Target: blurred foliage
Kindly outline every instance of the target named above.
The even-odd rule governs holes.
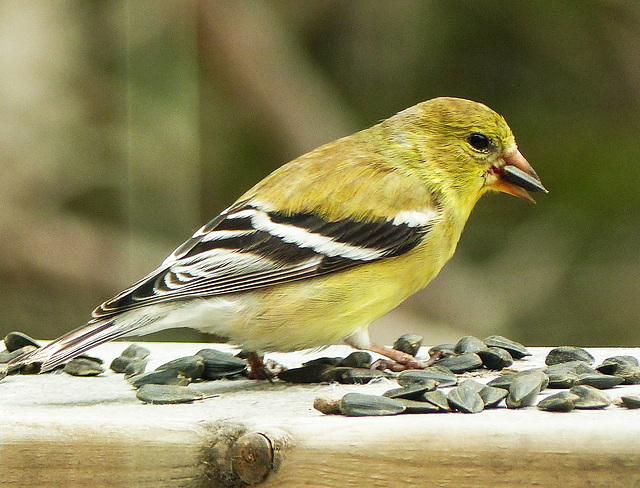
[[[370,125],[420,101],[444,94],[482,101],[505,116],[515,133],[521,149],[551,191],[535,207],[503,195],[484,198],[472,215],[454,258],[431,285],[372,327],[374,338],[386,342],[406,331],[424,333],[428,343],[454,339],[463,334],[503,333],[529,344],[638,345],[640,338],[640,194],[638,190],[640,73],[640,4],[632,0],[591,0],[519,2],[504,0],[400,0],[160,1],[0,0],[0,250],[0,309],[3,331],[18,330],[49,339],[85,322],[92,308],[148,272],[203,222],[211,218],[272,169],[315,146]],[[176,330],[163,338],[197,340],[194,334]]]

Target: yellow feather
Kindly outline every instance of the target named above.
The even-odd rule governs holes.
[[[387,221],[410,226],[429,219],[429,229],[419,243],[403,254],[364,262],[357,244],[328,242],[327,236],[313,235],[336,254],[336,249],[346,245],[361,262],[343,270],[286,283],[216,296],[191,296],[162,300],[150,293],[150,304],[123,310],[71,332],[17,362],[42,362],[44,369],[51,368],[88,348],[121,335],[178,326],[187,326],[228,336],[231,341],[254,351],[287,350],[324,346],[344,339],[359,347],[368,347],[367,326],[431,281],[454,252],[464,226],[475,204],[484,193],[493,189],[528,198],[526,190],[545,191],[531,167],[517,150],[513,134],[502,117],[482,104],[456,98],[438,98],[415,105],[368,129],[326,144],[284,165],[240,197],[254,204],[244,215],[254,215],[260,210],[262,218],[271,223],[265,211],[288,215],[311,213],[326,220]],[[289,225],[284,232],[295,232],[295,239],[308,239],[311,233]],[[232,269],[239,252],[225,248]],[[262,259],[248,252],[243,254],[243,259]],[[306,242],[297,242],[302,247],[314,247]],[[209,273],[205,266],[195,273]],[[315,250],[317,260],[323,251]],[[169,259],[169,265],[182,255]],[[195,242],[205,234],[196,234]],[[155,281],[153,272],[148,278]]]
[[[475,203],[487,190],[484,177],[488,169],[503,152],[515,147],[515,139],[503,118],[482,104],[454,98],[440,98],[418,104],[370,128],[324,145],[298,158],[278,169],[242,196],[286,213],[313,212],[329,220],[348,218],[363,220],[385,218],[391,220],[399,212],[439,207],[443,214],[418,247],[403,255],[373,262],[321,277],[272,287],[252,293],[249,306],[234,322],[230,335],[246,347],[261,350],[293,350],[330,344],[346,337],[383,315],[430,282],[453,254],[465,223]],[[498,146],[493,154],[480,153],[468,147],[467,138],[471,132],[482,132],[494,140]]]

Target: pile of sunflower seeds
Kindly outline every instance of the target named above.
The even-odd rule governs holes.
[[[420,358],[422,336],[404,334],[392,347],[425,362],[425,368],[395,372],[388,368],[388,361],[375,361],[367,351],[356,351],[345,357],[324,357],[305,362],[300,368],[282,369],[277,375],[278,380],[294,383],[323,383],[362,384],[388,379],[398,382],[398,386],[380,395],[349,393],[339,399],[318,397],[313,406],[322,413],[352,416],[393,415],[404,413],[460,412],[473,413],[503,405],[510,409],[534,406],[546,411],[567,412],[576,409],[594,409],[605,408],[615,402],[603,390],[626,384],[640,384],[640,367],[637,358],[630,356],[610,357],[594,368],[594,358],[587,350],[566,345],[551,350],[545,360],[547,367],[515,372],[507,369],[516,361],[531,355],[524,345],[500,336],[490,336],[483,340],[470,336],[463,337],[455,344],[442,344],[428,349],[429,358]],[[146,372],[149,350],[133,343],[111,362],[110,370],[122,374],[135,389],[137,398],[146,403],[185,403],[210,397],[186,385],[198,382],[225,379],[246,378],[249,365],[244,358],[213,349],[202,349],[194,355],[175,359],[159,366],[154,371]],[[41,346],[36,341],[19,332],[12,332],[4,338],[6,350],[0,352],[0,380],[9,373],[6,362]],[[61,367],[64,372],[76,376],[95,376],[106,372],[101,359],[82,354]],[[500,371],[502,375],[485,384],[467,377],[483,370]],[[640,395],[622,395],[615,403],[630,409],[640,407]],[[539,396],[544,389],[559,389],[564,390],[539,401]],[[38,372],[37,368],[27,367],[19,372],[25,374]]]
[[[26,335],[19,332],[11,332],[4,338],[5,350],[0,351],[0,379],[4,378],[9,372],[7,365],[10,361],[40,347],[40,345],[34,340]]]
[[[172,403],[187,403],[209,397],[194,389],[186,387],[192,382],[218,380],[217,379],[238,377],[247,374],[247,361],[231,354],[212,349],[202,349],[194,355],[178,358],[158,366],[154,371],[145,372],[149,350],[134,344],[123,351],[120,356],[114,359],[109,368],[118,373],[124,373],[125,377],[130,384],[137,389],[136,397],[140,400],[147,403],[165,404]]]
[[[500,370],[513,364],[513,360],[530,355],[524,346],[500,336],[492,336],[482,341],[472,336],[462,338],[457,344],[445,344],[429,349],[431,357],[443,357],[422,370],[407,370],[393,376],[401,387],[389,390],[380,396],[358,393],[348,393],[340,399],[317,397],[313,407],[325,414],[340,414],[348,416],[370,416],[446,412],[476,413],[505,404],[510,409],[536,406],[543,411],[568,412],[574,409],[604,409],[614,402],[603,390],[622,384],[640,384],[640,367],[637,358],[630,356],[617,356],[606,359],[601,365],[593,367],[594,357],[582,348],[567,346],[552,349],[546,357],[546,368],[535,368],[518,372],[507,372],[485,384],[472,379],[463,379],[456,375],[481,368]],[[640,408],[640,397],[636,395],[624,395],[615,403],[626,408]],[[547,388],[565,390],[538,401],[540,393]],[[406,342],[404,335],[393,347]]]
[[[5,350],[0,351],[0,380],[9,373],[15,373],[9,370],[6,363],[29,352],[41,347],[39,343],[30,337],[23,333],[14,331],[9,333],[4,339]],[[63,371],[71,375],[78,376],[94,376],[104,373],[103,363],[102,359],[83,354],[64,364]],[[33,374],[39,372],[39,367],[35,365],[29,365],[15,372],[22,374]]]
[[[158,366],[154,371],[146,372],[147,358],[150,354],[149,350],[133,343],[111,362],[110,369],[117,373],[123,373],[126,380],[137,390],[136,395],[141,401],[149,403],[185,403],[209,397],[198,391],[187,387],[191,382],[207,381],[226,378],[242,377],[247,371],[247,361],[228,353],[212,349],[202,349],[194,355],[179,358]],[[6,363],[25,353],[41,347],[36,341],[19,332],[12,332],[4,338],[6,350],[0,352],[0,380],[9,372]],[[105,372],[102,359],[85,355],[81,355],[69,361],[59,368],[65,373],[75,376],[95,376]],[[30,374],[38,372],[38,367],[27,366],[19,371],[13,371],[9,373]]]

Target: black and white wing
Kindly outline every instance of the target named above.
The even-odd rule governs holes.
[[[438,215],[436,211],[407,213],[392,220],[359,221],[349,219],[327,221],[316,215],[308,213],[289,216],[266,210],[256,203],[240,202],[198,230],[193,237],[173,252],[156,271],[93,311],[94,320],[107,318],[132,309],[169,300],[218,295],[241,292],[321,275],[384,258],[401,255],[417,246],[433,225]]]
[[[186,242],[174,251],[155,271],[94,310],[92,320],[86,325],[63,336],[44,347],[16,360],[14,364],[40,363],[43,371],[54,368],[88,349],[121,336],[134,333],[137,329],[154,321],[154,317],[145,317],[144,325],[117,318],[129,311],[160,303],[243,292],[331,273],[385,258],[402,255],[419,245],[442,215],[438,207],[400,212],[392,219],[356,220],[348,218],[330,221],[311,213],[287,215],[270,210],[267,206],[254,201],[241,201],[223,212],[216,218],[201,228]]]

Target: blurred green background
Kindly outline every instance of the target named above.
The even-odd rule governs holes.
[[[168,1],[0,0],[0,335],[17,329],[39,338],[53,338],[86,322],[93,308],[154,268],[192,232],[274,168],[320,144],[371,125],[415,103],[444,94],[479,100],[506,116],[523,152],[551,192],[533,205],[502,194],[483,198],[472,215],[454,258],[431,285],[372,326],[372,338],[388,343],[404,332],[422,333],[429,344],[475,335],[503,334],[529,345],[638,345],[640,341],[640,170],[640,3],[634,0],[516,1],[396,0]],[[200,340],[203,336],[180,330],[155,337],[167,340]]]

